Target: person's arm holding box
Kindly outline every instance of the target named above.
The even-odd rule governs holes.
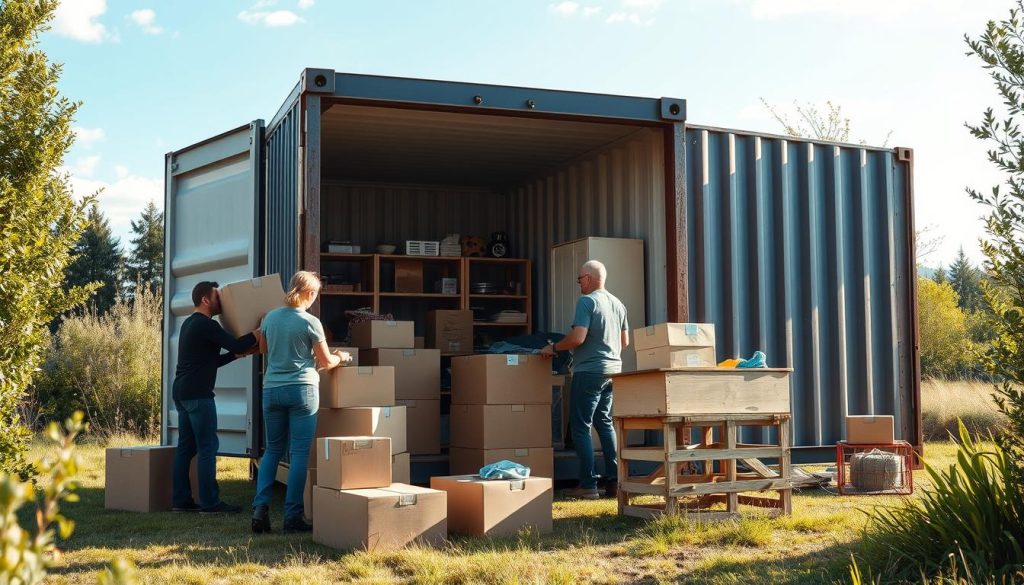
[[[322,325],[319,320],[314,318],[310,324],[307,332],[313,344],[313,351],[315,360],[319,369],[331,369],[352,360],[351,355],[340,350],[336,350],[331,352],[326,342],[326,338]]]
[[[220,354],[217,367],[221,367],[235,360],[239,354],[244,354],[258,344],[257,331],[252,332],[237,339],[225,331],[221,325],[215,321],[211,320],[207,320],[203,333],[210,340],[229,353]]]

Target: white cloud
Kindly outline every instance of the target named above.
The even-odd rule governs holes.
[[[132,21],[142,29],[144,33],[152,35],[157,35],[162,32],[162,28],[156,25],[156,15],[154,10],[150,9],[141,9],[132,12],[129,17]]]
[[[589,18],[598,14],[602,11],[602,8],[597,6],[588,6],[583,9],[583,13],[584,17]]]
[[[254,11],[244,10],[237,15],[239,19],[248,24],[254,25],[261,24],[266,27],[285,27],[294,25],[305,21],[293,12],[287,10],[267,11]]]
[[[104,140],[105,136],[105,131],[101,128],[94,128],[74,127],[73,131],[76,137],[75,144],[90,147],[94,143]]]
[[[75,0],[61,2],[54,13],[53,30],[58,34],[80,41],[94,43],[100,43],[109,38],[106,27],[98,20],[107,10],[106,0]]]
[[[121,239],[122,244],[127,244],[130,236],[130,222],[137,218],[149,201],[154,201],[158,207],[162,207],[163,197],[163,179],[151,178],[128,174],[121,176],[114,182],[108,182],[85,177],[77,174],[71,169],[63,169],[71,173],[70,180],[73,195],[79,199],[100,192],[98,198],[99,208],[109,220],[113,234]]]
[[[653,24],[655,20],[654,18],[644,18],[639,14],[635,12],[616,12],[609,15],[606,19],[606,23],[612,24],[627,23],[640,26],[649,26]]]
[[[128,168],[122,165],[115,165],[115,173],[118,179],[122,179],[126,178],[129,174]]]
[[[101,155],[93,155],[78,159],[75,166],[74,171],[78,174],[87,177],[93,176],[98,165],[101,159]]]
[[[662,4],[662,0],[622,0],[623,7],[641,10],[655,10]]]
[[[298,0],[298,8],[305,10],[311,8],[314,4],[316,0]]]
[[[557,4],[548,5],[550,10],[561,16],[567,17],[575,15],[580,7],[579,3],[567,0]]]

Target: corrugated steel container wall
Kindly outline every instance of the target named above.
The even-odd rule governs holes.
[[[298,100],[267,132],[265,154],[267,158],[266,170],[265,261],[265,274],[280,273],[284,286],[299,266],[299,236],[301,208],[299,200],[300,140],[301,117]]]
[[[550,250],[553,245],[589,236],[645,239],[647,244],[645,251],[647,282],[646,299],[648,323],[664,322],[667,318],[667,302],[664,188],[664,151],[662,133],[656,130],[642,129],[606,147],[570,162],[556,172],[512,191],[508,200],[508,215],[513,228],[510,234],[515,251],[534,260],[535,328],[551,330],[547,300],[549,296],[548,269]]]
[[[719,358],[750,355],[755,349],[767,352],[769,365],[794,367],[792,389],[794,446],[826,446],[844,438],[846,414],[895,414],[897,435],[913,442],[915,429],[913,350],[912,246],[907,165],[897,161],[894,151],[812,142],[690,126],[686,132],[688,272],[690,320],[716,323]]]

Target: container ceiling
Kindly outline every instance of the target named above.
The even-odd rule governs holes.
[[[527,118],[508,116],[468,114],[338,104],[332,106],[323,114],[321,175],[324,180],[363,181],[500,188],[517,185],[550,172],[587,153],[639,130],[638,126]]]

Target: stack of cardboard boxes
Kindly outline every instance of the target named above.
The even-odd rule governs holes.
[[[450,471],[454,474],[476,474],[485,465],[505,459],[530,467],[532,477],[553,478],[553,453],[551,431],[551,383],[550,360],[534,355],[490,355],[456,356],[452,361],[451,447],[449,453]]]
[[[637,360],[637,370],[672,369],[694,367],[712,368],[717,366],[715,351],[715,330],[713,324],[699,323],[664,323],[634,330],[634,344]]]

